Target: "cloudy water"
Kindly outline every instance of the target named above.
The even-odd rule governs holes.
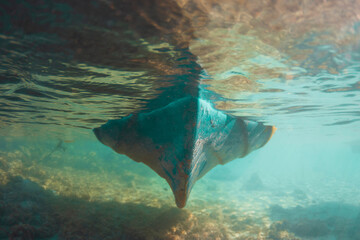
[[[62,0],[10,0],[0,2],[0,239],[317,239],[360,239],[360,0],[334,1],[264,1],[210,0],[120,1],[104,0],[84,1]],[[93,130],[113,119],[124,119],[128,116],[156,116],[174,124],[163,124],[151,132],[180,132],[175,137],[187,131],[187,124],[181,125],[181,116],[190,116],[194,110],[182,107],[185,99],[200,99],[195,103],[214,112],[215,121],[225,114],[240,122],[250,121],[259,126],[275,126],[277,130],[266,145],[225,165],[218,165],[196,182],[184,208],[177,208],[172,190],[168,183],[151,168],[109,148],[107,139],[95,136]],[[138,145],[142,131],[117,139],[131,145],[125,149],[137,149],[136,153],[150,151],[141,161],[148,161],[158,150],[149,143]],[[163,108],[182,112],[172,119]],[[180,146],[170,143],[163,145],[170,149]],[[131,121],[124,129],[132,129]],[[224,127],[220,133],[231,131]]]

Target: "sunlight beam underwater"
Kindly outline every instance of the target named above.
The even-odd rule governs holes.
[[[133,114],[118,120],[110,120],[105,124],[93,130],[98,140],[118,153],[123,154],[137,162],[143,162],[168,182],[173,192],[177,207],[183,208],[195,183],[199,179],[218,164],[225,164],[237,158],[243,157],[266,144],[277,128],[270,126],[266,126],[261,123],[244,120],[238,117],[233,117],[213,108],[207,101],[193,97],[186,97],[173,102],[162,108],[146,113]]]

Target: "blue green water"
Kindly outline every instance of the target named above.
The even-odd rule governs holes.
[[[127,1],[17,0],[0,1],[0,239],[352,239],[360,239],[360,67],[360,1],[196,1]],[[266,145],[245,157],[215,168],[197,182],[184,209],[177,209],[169,185],[148,167],[114,151],[99,142],[91,130],[110,120],[133,114],[153,111],[186,96],[200,97],[224,113],[277,127],[277,131]]]

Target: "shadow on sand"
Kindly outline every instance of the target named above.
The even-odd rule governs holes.
[[[0,185],[0,239],[20,239],[24,240],[35,239],[108,239],[169,239],[169,232],[174,234],[178,231],[184,232],[189,228],[193,228],[192,216],[189,211],[167,206],[160,209],[139,204],[110,202],[91,202],[77,198],[58,196],[51,191],[45,190],[35,182],[19,177],[14,177],[8,180],[7,185]]]
[[[300,238],[309,239],[329,239],[356,240],[360,239],[360,207],[339,202],[325,202],[323,203],[316,204],[306,207],[299,206],[292,208],[284,208],[278,205],[271,206],[269,210],[269,215],[272,221],[274,221],[270,228],[272,228],[273,232],[278,232],[285,231],[293,233]]]

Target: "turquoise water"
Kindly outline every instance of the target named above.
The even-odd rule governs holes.
[[[352,239],[360,239],[360,81],[360,1],[355,1],[166,1],[100,1],[81,2],[68,0],[34,1],[17,0],[0,2],[0,239]],[[98,141],[92,131],[110,119],[119,119],[132,114],[152,112],[178,100],[190,96],[202,99],[218,110],[231,116],[276,127],[277,131],[266,145],[244,157],[216,167],[195,183],[185,208],[177,209],[169,184],[147,166],[115,152]]]

